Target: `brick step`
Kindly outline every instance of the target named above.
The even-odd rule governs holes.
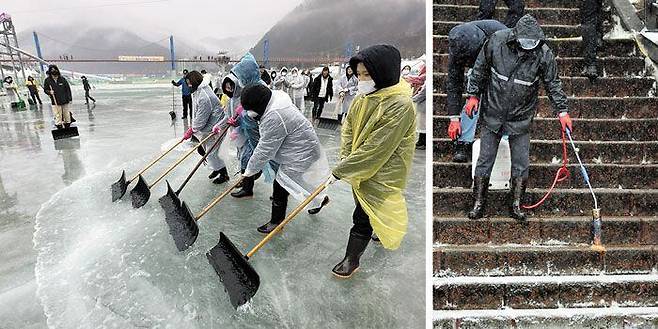
[[[578,8],[578,3],[571,0],[524,0],[525,8]],[[455,5],[461,5],[476,6],[479,4],[479,0],[435,0],[432,2],[436,5],[438,4]]]
[[[433,311],[433,329],[480,329],[484,328],[507,329],[515,328],[530,329],[560,329],[564,328],[577,329],[645,329],[658,328],[658,307],[614,307],[610,308],[567,308],[545,309],[463,310]]]
[[[587,165],[595,161],[603,163],[630,164],[655,163],[658,162],[658,141],[629,142],[627,141],[608,141],[604,142],[598,141],[575,141],[578,148],[581,159]],[[530,159],[531,163],[551,163],[553,159],[561,159],[562,155],[562,144],[560,140],[531,140]],[[448,162],[452,161],[454,150],[454,142],[448,138],[434,139],[434,154],[433,158],[435,161]],[[442,135],[447,137],[447,132],[443,131]]]
[[[606,252],[602,253],[592,250],[589,245],[577,246],[570,245],[560,246],[504,245],[476,245],[458,246],[449,245],[445,246],[441,245],[433,249],[433,260],[435,277],[472,276],[533,276],[588,275],[611,274],[647,274],[658,269],[657,259],[658,253],[658,246],[654,245],[630,246],[606,246]]]
[[[658,213],[658,190],[640,189],[635,190],[627,189],[594,189],[604,218],[610,216],[653,216]],[[528,212],[531,217],[566,216],[590,215],[593,207],[593,203],[589,189],[559,189],[554,190],[550,197],[545,201],[543,205]],[[452,216],[465,217],[466,212],[473,207],[472,189],[458,188],[433,188],[433,204],[434,214],[440,216]],[[488,196],[487,217],[508,217],[508,204],[507,191],[500,190],[498,191],[490,191]],[[526,194],[527,200],[540,200],[546,193],[548,189],[527,189]]]
[[[568,96],[575,96],[584,97],[588,96],[611,97],[647,97],[651,92],[655,91],[655,80],[650,77],[614,77],[600,78],[593,85],[587,78],[577,77],[562,76],[561,78],[563,89]],[[447,73],[434,73],[433,93],[446,93],[445,89],[447,78]],[[545,90],[542,85],[539,89],[539,95],[547,95]],[[466,88],[466,83],[467,79],[464,79],[464,88]]]
[[[602,119],[609,118],[617,119],[628,118],[633,119],[646,118],[658,118],[658,111],[656,111],[656,97],[625,97],[621,98],[603,97],[569,97],[568,102],[571,118],[578,118]],[[447,94],[434,94],[434,115],[447,115],[447,110],[446,106],[447,100]],[[538,115],[542,117],[549,117],[553,116],[553,109],[547,96],[539,96]],[[466,95],[463,96],[465,101]]]
[[[631,165],[627,164],[598,164],[588,163],[586,167],[592,188],[616,188],[639,189],[643,188],[658,189],[658,164]],[[472,188],[472,168],[471,163],[433,162],[433,186],[441,188],[453,187]],[[529,170],[528,188],[535,188],[550,187],[561,164],[543,164],[531,163]],[[587,187],[579,168],[578,162],[567,165],[571,175],[565,180],[557,184],[558,188],[583,188]],[[576,158],[570,153],[571,160],[575,162]],[[525,200],[529,203],[534,201]]]
[[[530,218],[527,222],[522,223],[512,219],[503,217],[477,220],[470,220],[466,218],[447,218],[435,217],[433,223],[433,241],[440,244],[461,245],[486,244],[523,244],[544,245],[567,244],[590,244],[591,216],[571,217]],[[650,245],[658,242],[658,217],[603,217],[603,243],[613,245],[633,244],[638,245]]]
[[[573,126],[574,130],[573,135],[574,140],[618,141],[622,140],[629,141],[648,141],[655,140],[658,133],[658,119],[573,119]],[[535,118],[531,127],[531,137],[534,138],[552,140],[561,140],[561,128],[558,117],[554,118]],[[433,129],[435,136],[445,136],[450,120],[448,116],[433,116]]]
[[[550,24],[555,25],[580,25],[580,18],[578,8],[527,8],[525,11],[526,14],[530,14],[537,19],[540,25]],[[479,6],[474,5],[433,4],[433,19],[441,21],[464,21],[466,22],[476,20]],[[496,8],[494,19],[503,22],[506,16],[508,9],[501,3],[504,6]]]
[[[445,280],[435,279],[433,295],[434,299],[434,309],[438,310],[481,309],[546,309],[569,308],[644,307],[658,307],[658,277],[654,275],[625,275],[617,276],[583,277],[579,276],[558,278],[535,277],[523,278],[458,278]]]
[[[544,33],[547,38],[566,38],[579,37],[581,34],[580,27],[575,25],[541,25],[542,29]],[[444,21],[434,20],[433,25],[433,35],[448,35],[449,31],[454,27],[465,22],[461,21]]]
[[[600,75],[608,77],[636,77],[645,75],[645,62],[643,58],[637,57],[609,57],[603,58],[599,61],[601,70]],[[557,58],[558,68],[561,76],[580,76],[583,66],[581,57],[565,57],[561,58]],[[434,72],[448,73],[448,54],[434,54]]]
[[[638,50],[637,50],[635,41],[631,39],[612,39],[614,40],[605,39],[603,47],[598,52],[599,58],[614,57],[642,56]],[[548,44],[557,57],[578,57],[582,56],[582,42],[581,38],[573,38],[575,39],[561,40],[548,40]],[[433,51],[437,54],[444,54],[448,53],[448,40],[447,36],[433,36]]]

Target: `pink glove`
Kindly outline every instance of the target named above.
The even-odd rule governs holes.
[[[229,125],[233,127],[238,127],[239,125],[238,120],[236,118],[232,117],[227,120],[228,125]]]
[[[237,116],[241,115],[244,110],[242,105],[240,105],[236,108],[236,112]]]
[[[212,133],[217,134],[219,134],[221,130],[220,124],[218,122],[217,124],[213,126],[212,131]]]
[[[187,130],[186,130],[183,136],[183,140],[187,140],[191,138],[193,134],[193,130],[191,127]]]

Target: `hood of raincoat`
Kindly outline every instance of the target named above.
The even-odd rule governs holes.
[[[514,28],[512,33],[514,40],[523,39],[529,39],[543,41],[545,40],[545,35],[538,22],[532,15],[526,14],[519,20]]]
[[[355,73],[358,62],[363,63],[375,83],[376,89],[381,89],[393,86],[399,83],[401,73],[399,69],[401,64],[401,56],[398,49],[389,45],[376,45],[367,48],[360,52],[355,56],[351,58],[349,64]]]
[[[280,72],[281,76],[285,71],[287,73],[288,71],[287,66],[286,68],[285,66],[281,68]]]
[[[293,72],[297,72],[299,75],[299,71],[297,67],[293,67],[290,72],[292,74]]]
[[[260,75],[260,71],[257,63],[253,55],[248,52],[241,58],[240,62],[233,67],[231,71],[237,79],[236,84],[243,88],[249,85],[257,83],[261,81]]]
[[[354,77],[354,71],[355,73],[354,68],[353,70],[349,64],[347,67],[346,65],[345,71],[345,75],[349,81],[349,78],[350,80],[353,75]],[[348,72],[348,69],[352,69],[352,73],[351,76]]]
[[[56,65],[52,65],[52,64],[48,66],[47,74],[50,75],[52,75],[53,72],[56,72],[57,75],[61,75],[59,69]]]

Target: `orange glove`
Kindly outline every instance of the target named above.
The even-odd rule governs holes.
[[[472,96],[467,99],[464,109],[469,118],[473,118],[473,114],[477,114],[478,110],[479,100],[476,96]]]
[[[461,134],[461,130],[460,121],[458,120],[451,120],[448,129],[448,136],[449,136],[451,140],[456,140],[459,136]]]
[[[572,129],[572,121],[568,113],[566,112],[562,112],[559,114],[559,118],[563,132],[564,130],[565,132],[567,127],[571,133]]]

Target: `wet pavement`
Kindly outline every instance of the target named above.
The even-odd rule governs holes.
[[[154,155],[181,136],[184,127],[180,119],[172,124],[167,113],[172,107],[172,89],[166,85],[106,85],[92,91],[98,103],[86,108],[82,91],[74,86],[74,113],[81,137],[54,143],[50,131],[52,124],[50,106],[19,112],[11,111],[6,103],[0,112],[0,247],[0,328],[46,328],[46,313],[50,327],[184,327],[188,328],[261,327],[423,327],[425,319],[425,153],[417,151],[406,195],[409,209],[409,232],[399,251],[387,251],[372,242],[363,257],[360,271],[348,282],[331,277],[331,269],[343,256],[354,205],[349,186],[341,181],[330,188],[331,204],[318,215],[301,214],[249,261],[261,277],[260,289],[248,307],[238,312],[233,309],[221,283],[204,255],[218,240],[220,231],[225,233],[244,254],[263,237],[254,229],[269,219],[271,187],[262,179],[256,182],[256,196],[250,200],[226,199],[199,221],[200,234],[195,244],[184,252],[177,251],[170,236],[157,198],[164,194],[164,183],[154,187],[150,202],[140,209],[132,209],[129,194],[116,204],[111,202],[109,187],[125,168],[129,177],[152,159]],[[202,167],[180,196],[196,213],[227,186],[211,184],[207,179],[208,169]],[[339,131],[318,129],[330,163],[335,163],[339,142]],[[196,154],[168,177],[175,188],[183,180],[198,158]],[[182,147],[146,173],[145,178],[152,180],[182,153]],[[222,149],[232,172],[238,171],[231,149]],[[297,203],[291,197],[289,211]],[[176,90],[176,103],[181,104]]]

